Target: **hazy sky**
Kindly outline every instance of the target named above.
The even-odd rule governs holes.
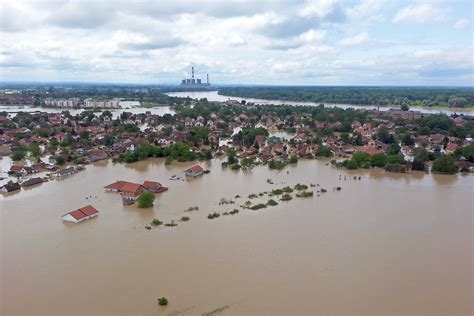
[[[206,73],[210,74],[211,82],[247,84],[369,85],[473,85],[473,14],[473,5],[471,0],[419,1],[387,0],[237,1],[182,1],[178,0],[132,1],[40,1],[0,0],[0,81],[63,81],[153,83],[179,83],[180,79],[189,74],[191,65],[195,66],[198,76],[204,78]]]

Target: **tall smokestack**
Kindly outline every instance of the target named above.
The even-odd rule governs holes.
[[[192,79],[194,79],[194,67],[192,67]]]
[[[209,74],[206,75],[207,79],[207,84],[209,84]]]

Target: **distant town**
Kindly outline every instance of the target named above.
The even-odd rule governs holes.
[[[472,116],[439,114],[429,115],[416,110],[391,108],[383,111],[373,108],[355,110],[351,109],[327,108],[322,106],[259,105],[230,99],[225,102],[211,102],[205,99],[198,100],[187,98],[169,97],[159,91],[136,90],[102,91],[100,100],[89,97],[53,98],[47,97],[41,100],[46,107],[74,108],[81,107],[87,109],[72,115],[68,110],[25,112],[20,109],[14,112],[0,111],[0,156],[9,156],[15,162],[7,172],[14,177],[0,189],[7,192],[55,178],[68,176],[79,171],[89,163],[109,158],[120,163],[129,163],[153,157],[164,157],[168,165],[176,161],[207,160],[220,157],[224,168],[249,170],[262,164],[274,169],[283,169],[286,165],[297,163],[298,159],[326,158],[337,168],[357,169],[362,168],[383,168],[388,172],[430,171],[443,173],[472,172],[474,165],[474,145],[471,138],[474,133],[474,120]],[[111,111],[119,107],[119,97],[107,98],[119,93],[128,97],[136,97],[143,102],[158,102],[173,108],[174,114],[157,115],[144,108],[140,114],[125,110],[114,117]],[[31,105],[41,98],[37,92],[35,96],[3,95],[4,99]],[[44,94],[63,95],[66,91],[53,89]],[[39,178],[34,175],[45,171],[50,178]]]

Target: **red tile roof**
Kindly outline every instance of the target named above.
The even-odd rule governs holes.
[[[196,166],[193,166],[190,168],[188,170],[194,173],[196,173],[203,172],[204,170],[203,168],[198,165],[194,165]]]
[[[136,193],[145,188],[140,184],[128,182],[125,182],[119,190],[123,192],[132,192]]]
[[[84,207],[79,209],[79,210],[87,216],[90,216],[98,213],[98,210],[93,207],[90,205]]]
[[[157,182],[153,181],[144,181],[143,186],[148,189],[155,189],[161,187],[161,184]]]
[[[360,151],[367,153],[371,155],[376,154],[381,152],[376,148],[372,146],[364,146]]]
[[[96,209],[90,205],[87,205],[87,206],[80,208],[69,213],[68,214],[75,218],[77,220],[79,220],[89,216],[91,216],[98,213],[97,209]]]
[[[104,187],[105,189],[116,190],[120,190],[120,189],[123,185],[126,182],[124,181],[117,181]]]
[[[86,217],[88,216],[84,214],[84,213],[79,210],[74,210],[76,211],[73,211],[69,213],[68,214],[75,218],[77,220],[79,220],[85,217]]]

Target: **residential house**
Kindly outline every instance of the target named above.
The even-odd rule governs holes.
[[[102,150],[93,150],[95,151],[91,151],[90,155],[89,153],[90,161],[93,162],[106,159],[108,158],[108,156],[106,152]]]
[[[160,193],[168,190],[168,188],[163,186],[158,182],[152,181],[144,181],[143,186],[149,191],[156,193]]]
[[[8,183],[0,187],[0,192],[3,193],[7,193],[15,191],[20,189],[21,188],[19,183],[14,183],[13,181],[9,181]]]
[[[78,209],[63,215],[62,217],[63,221],[73,222],[76,223],[98,216],[99,211],[90,205],[86,206]]]
[[[188,169],[187,168],[184,172],[186,177],[187,176],[194,177],[202,175],[204,171],[204,169],[198,165],[195,165]]]
[[[70,175],[71,175],[77,172],[76,168],[73,166],[72,166],[65,169],[57,171],[54,175],[58,177],[64,177]]]
[[[11,165],[9,173],[12,174],[19,174],[23,175],[30,174],[38,172],[37,170],[32,167],[27,166]]]
[[[43,183],[43,179],[39,177],[35,177],[37,178],[31,178],[22,182],[21,186],[23,187],[27,187]]]

